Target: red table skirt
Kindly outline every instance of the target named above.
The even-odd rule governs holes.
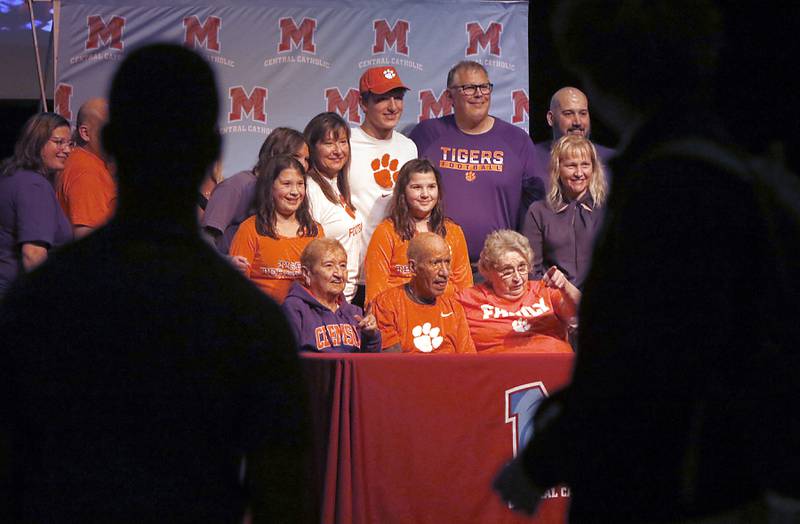
[[[332,355],[324,354],[302,354],[302,366],[309,385],[311,409],[314,425],[314,478],[321,523],[438,523],[563,523],[569,499],[568,488],[555,488],[546,495],[536,519],[525,519],[508,509],[490,489],[494,474],[515,453],[519,440],[536,431],[528,421],[537,401],[566,384],[571,376],[573,354],[427,355],[381,354]]]

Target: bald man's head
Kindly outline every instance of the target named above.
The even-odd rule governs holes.
[[[433,300],[445,292],[449,279],[451,257],[450,248],[442,237],[434,233],[427,232],[418,234],[409,242],[407,253],[410,268],[414,273],[410,284],[416,296],[424,300]]]
[[[551,97],[550,108],[547,114],[547,122],[552,127],[553,139],[557,140],[566,134],[575,134],[589,138],[591,127],[587,96],[581,91],[573,87],[562,87]]]
[[[103,158],[100,136],[100,131],[108,119],[108,105],[106,100],[101,98],[95,98],[87,101],[79,109],[76,122],[75,140],[78,145]]]

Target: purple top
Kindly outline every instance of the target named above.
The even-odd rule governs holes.
[[[4,295],[11,284],[22,270],[21,246],[25,243],[39,243],[48,249],[64,244],[72,239],[72,228],[56,198],[55,192],[50,182],[43,175],[27,170],[19,170],[7,176],[0,175],[0,298]]]
[[[373,335],[363,335],[357,327],[356,315],[363,315],[362,308],[347,302],[342,295],[339,307],[335,313],[323,305],[300,284],[294,282],[282,306],[283,311],[292,327],[299,349],[318,352],[381,352],[381,339],[380,332],[376,330]]]
[[[251,171],[242,171],[226,179],[215,188],[207,204],[201,224],[202,228],[209,228],[217,230],[221,234],[216,243],[217,250],[227,256],[232,239],[241,223],[254,213],[255,187],[256,178]]]
[[[534,253],[533,279],[541,279],[547,269],[555,264],[573,284],[582,289],[583,283],[589,270],[595,237],[603,219],[605,209],[596,207],[588,193],[581,201],[573,201],[554,212],[545,201],[538,201],[533,203],[526,214],[522,232],[529,240]]]
[[[429,119],[418,124],[409,136],[416,143],[420,156],[431,160],[442,172],[445,210],[446,214],[462,227],[466,236],[470,260],[476,262],[486,236],[496,229],[517,229],[522,214],[530,203],[544,197],[544,181],[535,176],[535,155],[533,143],[525,131],[496,117],[492,128],[483,134],[475,135],[467,134],[458,129],[453,114],[437,119]]]
[[[535,153],[536,161],[534,169],[537,177],[541,178],[544,182],[547,191],[550,187],[549,181],[550,177],[548,170],[553,140],[549,140],[544,142],[540,142],[535,145]],[[609,162],[616,154],[616,150],[592,142],[596,150],[605,172],[607,181],[610,187],[611,181],[611,171],[609,166]]]

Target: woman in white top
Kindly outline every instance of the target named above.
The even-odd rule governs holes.
[[[310,148],[307,195],[311,205],[312,218],[323,226],[326,237],[334,238],[340,242],[347,252],[348,272],[344,295],[352,303],[357,291],[357,281],[361,256],[361,235],[364,221],[363,217],[353,206],[348,178],[350,159],[350,130],[346,122],[337,113],[327,112],[316,116],[309,122],[304,131],[304,136]],[[363,298],[363,291],[359,295]]]

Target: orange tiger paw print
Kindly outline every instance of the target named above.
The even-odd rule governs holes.
[[[471,171],[469,171],[465,173],[465,180],[471,182],[475,180],[476,179],[476,175],[475,172]]]
[[[397,179],[398,173],[398,159],[392,159],[389,154],[385,154],[379,159],[377,158],[372,160],[371,165],[374,172],[373,176],[378,185],[385,189],[392,189]]]

